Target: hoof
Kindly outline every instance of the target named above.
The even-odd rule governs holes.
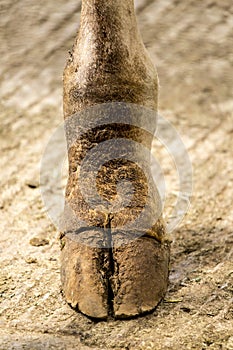
[[[102,231],[92,230],[79,233],[79,240],[74,240],[66,236],[62,239],[64,246],[61,253],[61,275],[62,289],[65,299],[72,307],[77,309],[89,317],[101,319],[105,319],[109,316],[116,318],[130,318],[153,310],[163,298],[167,290],[168,280],[169,259],[170,247],[168,243],[159,243],[153,238],[145,236],[129,241],[124,244],[124,238],[122,238],[122,244],[110,249],[104,248],[97,248],[93,246],[93,242],[97,240],[103,240]]]
[[[167,289],[168,283],[169,253],[170,249],[168,244],[162,244],[150,237],[145,236],[134,240],[128,244],[115,249],[113,249],[114,265],[113,288],[114,300],[113,304],[114,310],[114,316],[117,318],[127,318],[143,314],[154,309],[164,297]]]

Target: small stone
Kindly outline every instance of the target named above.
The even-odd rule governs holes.
[[[49,244],[49,240],[42,238],[35,237],[30,240],[30,244],[33,246],[39,247],[40,246],[44,246]]]
[[[25,260],[25,262],[29,264],[36,263],[37,263],[37,259],[32,257],[27,257]]]

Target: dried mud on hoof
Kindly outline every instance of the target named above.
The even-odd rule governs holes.
[[[153,238],[145,236],[138,238],[114,248],[96,248],[91,246],[94,240],[101,240],[102,230],[98,231],[86,231],[79,234],[84,237],[79,237],[79,241],[66,237],[63,238],[63,248],[61,254],[61,275],[62,289],[65,299],[70,305],[89,317],[101,319],[107,319],[108,317],[121,318],[129,318],[140,315],[155,309],[166,293],[168,282],[169,259],[170,247],[169,243],[159,243]]]

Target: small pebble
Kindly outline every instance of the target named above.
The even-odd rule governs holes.
[[[40,246],[44,246],[49,244],[49,240],[42,238],[35,237],[30,240],[30,244],[33,246],[39,247]]]
[[[25,262],[29,264],[36,263],[37,263],[37,259],[32,257],[29,257],[25,259]]]

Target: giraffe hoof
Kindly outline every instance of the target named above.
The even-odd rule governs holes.
[[[65,299],[72,307],[77,309],[89,317],[101,319],[105,319],[112,315],[115,318],[130,318],[153,310],[163,298],[167,289],[170,246],[166,243],[160,243],[150,237],[144,236],[110,249],[102,248],[97,248],[92,245],[93,240],[102,239],[102,231],[91,230],[80,233],[84,237],[80,240],[73,240],[66,236],[63,238],[64,244],[61,254],[61,276],[62,288]]]
[[[94,318],[105,319],[108,317],[108,283],[107,276],[109,268],[108,267],[108,256],[106,250],[92,247],[93,240],[98,239],[102,240],[101,232],[93,231],[86,231],[79,234],[84,237],[79,237],[78,241],[66,237],[62,238],[61,265],[61,281],[63,294],[66,300],[73,308],[77,309],[86,315]]]
[[[113,305],[114,311],[114,316],[117,318],[128,318],[139,315],[154,310],[165,295],[168,284],[168,275],[169,263],[170,247],[169,243],[160,243],[151,237],[143,236],[113,250],[115,269],[113,280],[113,287],[114,301]]]

